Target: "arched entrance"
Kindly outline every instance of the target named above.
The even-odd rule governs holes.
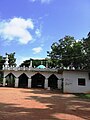
[[[9,87],[14,87],[15,83],[15,76],[11,73],[10,73],[5,77],[6,79],[6,86]]]
[[[19,87],[22,88],[27,88],[28,86],[28,78],[26,74],[24,73],[20,75],[19,78]]]
[[[32,81],[31,86],[33,88],[44,88],[45,78],[42,74],[38,73],[36,74],[31,77]]]
[[[58,88],[58,77],[57,79],[56,75],[52,74],[48,79],[48,87],[55,89]]]

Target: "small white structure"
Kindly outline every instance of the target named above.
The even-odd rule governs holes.
[[[82,70],[64,70],[63,73],[63,88],[64,86],[63,91],[65,93],[90,93],[90,73],[88,71]]]
[[[44,88],[49,90],[51,88],[56,89],[60,89],[64,92],[62,93],[90,93],[90,76],[89,71],[82,70],[68,69],[59,69],[61,70],[55,69],[51,69],[47,68],[47,67],[43,69],[37,68],[33,68],[32,65],[32,60],[29,67],[30,68],[24,67],[9,67],[8,64],[8,57],[7,55],[5,65],[3,67],[3,86],[6,86],[6,83],[9,86],[19,87],[36,88]]]
[[[6,59],[5,64],[5,68],[8,68],[9,67],[9,63],[8,60],[9,62],[8,56],[6,53]]]

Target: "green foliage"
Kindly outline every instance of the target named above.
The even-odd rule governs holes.
[[[3,83],[3,78],[0,78],[0,84]]]
[[[0,84],[3,83],[3,74],[0,70]]]
[[[30,60],[26,60],[22,63],[21,63],[20,67],[26,66],[24,67],[29,67],[30,63]]]
[[[56,42],[52,44],[51,49],[53,51],[49,52],[48,51],[48,56],[51,58],[52,62],[54,61],[55,66],[60,65],[58,66],[62,66],[62,65],[66,67],[71,64],[71,60],[72,50],[72,45],[74,42],[74,38],[69,36],[65,36],[62,40],[61,38],[58,43]]]
[[[30,63],[31,60],[32,60],[32,67],[36,67],[40,65],[40,64],[44,64],[42,65],[46,66],[46,61],[48,60],[44,59],[43,60],[35,59],[37,60],[32,59],[29,60],[22,61],[24,62],[20,64],[22,65],[20,65],[21,67],[26,66],[24,67],[29,67]]]
[[[85,54],[85,61],[84,59],[85,63],[85,67],[86,69],[90,69],[90,31],[87,36],[87,38],[83,38],[83,43]]]
[[[65,67],[71,66],[76,68],[75,69],[81,68],[82,69],[86,69],[86,68],[90,69],[90,61],[89,63],[90,59],[90,34],[88,34],[88,37],[84,39],[83,37],[83,39],[78,41],[73,38],[75,37],[67,36],[66,36],[58,41],[58,42],[53,43],[51,47],[51,52],[47,51],[49,52],[47,52],[49,57],[50,57],[52,63],[54,63],[54,66]]]
[[[3,56],[0,56],[0,70],[1,70],[3,65],[4,65],[5,60]]]
[[[39,66],[41,64],[41,60],[31,60],[33,61],[33,65],[31,66],[35,67]]]
[[[75,93],[77,94],[73,94],[80,98],[86,99],[90,99],[90,94],[86,93],[88,94],[82,93]]]
[[[9,66],[13,65],[16,66],[16,65],[15,61],[16,63],[15,53],[16,52],[8,54],[9,62]],[[7,53],[6,52],[6,54],[7,54]]]

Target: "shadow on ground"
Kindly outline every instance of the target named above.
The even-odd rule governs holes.
[[[21,95],[22,93],[24,94],[30,93],[30,97],[29,94],[27,95],[26,96],[25,100],[33,100],[37,102],[42,103],[46,105],[46,108],[32,108],[20,107],[19,104],[16,108],[17,104],[10,104],[0,103],[0,120],[86,120],[90,120],[90,101],[88,100],[82,100],[76,97],[71,94],[60,94],[58,90],[58,94],[56,91],[49,91],[40,89],[38,90],[33,90],[33,89],[29,91],[30,90],[23,90],[25,89],[21,90]],[[31,103],[32,104],[30,101],[29,107]]]

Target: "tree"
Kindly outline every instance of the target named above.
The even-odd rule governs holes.
[[[20,67],[26,66],[24,67],[29,67],[30,63],[30,60],[25,60],[24,62],[23,60],[23,63],[21,63]]]
[[[58,66],[56,65],[61,66],[62,66],[62,65],[66,67],[71,64],[71,60],[72,50],[72,45],[74,42],[74,38],[70,36],[65,36],[65,37],[59,40],[58,43],[56,42],[52,44],[51,48],[51,52],[48,52],[48,56],[50,57],[52,61],[54,61],[55,66]]]
[[[53,43],[51,47],[51,52],[48,52],[48,56],[50,57],[52,62],[54,61],[55,66],[56,66],[63,67],[61,66],[66,67],[71,66],[76,68],[76,69],[82,65],[84,56],[83,43],[82,41],[77,41],[73,38],[75,37],[67,36],[65,36],[65,37],[61,39],[57,42]]]
[[[82,68],[80,69],[84,68],[84,62],[85,56],[83,44],[83,41],[79,41],[77,42],[75,41],[73,45],[72,59],[73,67],[75,67],[75,69]]]
[[[2,68],[5,61],[3,56],[0,56],[0,84],[2,84],[3,80],[2,78],[3,76]]]
[[[42,65],[46,66],[46,61],[48,60],[44,59],[41,60],[37,59],[31,59],[30,57],[30,60],[27,60],[23,61],[23,64],[22,62],[20,66],[23,67],[23,66],[28,67],[30,66],[30,61],[32,61],[32,67],[36,67],[40,65],[40,64],[44,64]]]
[[[84,65],[85,69],[90,69],[90,31],[87,36],[87,38],[83,38],[83,43],[85,56],[84,62],[85,60],[85,67]]]
[[[2,56],[0,56],[0,71],[2,69],[2,65],[3,66],[5,62],[5,58]]]
[[[16,52],[8,54],[6,53],[8,55],[9,61],[9,66],[13,66],[12,65],[16,66],[16,65],[15,61],[16,63],[15,53]]]

